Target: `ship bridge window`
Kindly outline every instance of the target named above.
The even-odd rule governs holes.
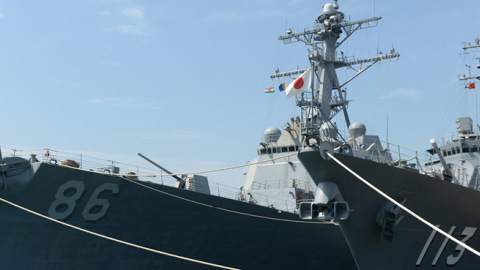
[[[295,151],[295,147],[294,146],[290,146],[289,149],[290,153],[291,152]]]
[[[288,152],[288,148],[286,147],[282,147],[282,152]]]
[[[447,153],[447,157],[448,156],[452,155],[451,151],[448,151]]]
[[[456,153],[459,154],[461,153],[459,148],[457,146],[456,151]]]
[[[475,146],[471,148],[471,152],[477,152],[477,149],[479,149]]]
[[[469,152],[469,148],[467,147],[468,148],[463,148],[462,151],[464,153],[468,153]]]
[[[443,156],[446,156],[446,151],[443,151]]]
[[[455,149],[452,149],[452,154],[455,155],[456,153]]]

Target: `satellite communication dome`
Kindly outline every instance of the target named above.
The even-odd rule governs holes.
[[[334,11],[334,6],[332,4],[328,3],[323,7],[323,12],[330,12]]]
[[[354,138],[365,135],[366,133],[366,127],[363,123],[359,122],[355,122],[350,125],[348,129],[350,138]]]
[[[267,143],[277,142],[280,136],[281,136],[281,132],[278,128],[274,127],[270,127],[266,129],[264,133],[264,137],[265,143],[269,144]]]

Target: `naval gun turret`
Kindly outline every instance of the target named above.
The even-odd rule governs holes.
[[[171,174],[173,178],[177,179],[175,186],[177,188],[193,191],[210,195],[211,194],[207,177],[195,174],[185,174],[180,176],[176,175],[172,175],[173,173],[146,157],[140,153],[137,154],[155,166],[168,174]]]

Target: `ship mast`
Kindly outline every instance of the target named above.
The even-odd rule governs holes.
[[[473,49],[480,48],[480,40],[478,37],[475,39],[475,43],[476,44],[472,45],[471,44],[467,45],[464,43],[462,49],[464,50],[463,54],[467,54],[471,53],[470,49]],[[458,80],[473,80],[477,79],[480,80],[480,75],[472,76],[471,71],[471,66],[470,66],[466,64],[466,65],[469,69],[468,75],[464,74],[463,76],[459,76]],[[476,94],[475,100],[476,112],[476,120],[477,132],[478,134],[478,129],[480,128],[478,124],[478,104],[477,106],[478,101],[477,96],[477,92],[475,92]],[[480,59],[480,58],[476,58],[479,62],[476,67],[480,69]]]
[[[319,14],[311,30],[307,29],[299,33],[292,33],[291,29],[286,30],[286,35],[277,38],[287,44],[298,42],[302,42],[311,47],[308,51],[308,56],[314,77],[310,86],[311,93],[306,92],[296,96],[296,105],[302,108],[302,134],[308,143],[309,138],[322,139],[321,128],[325,123],[329,129],[336,128],[329,122],[340,110],[344,110],[345,120],[349,127],[350,121],[346,109],[349,101],[345,99],[346,90],[341,88],[376,63],[382,63],[386,60],[390,61],[398,59],[399,55],[392,47],[389,54],[382,55],[381,51],[377,56],[365,59],[355,59],[355,57],[347,57],[342,52],[339,56],[336,49],[356,31],[376,26],[381,17],[374,17],[367,19],[355,21],[346,21],[344,13],[338,11],[339,7],[336,0],[334,4],[329,3],[323,6],[323,12]],[[337,78],[336,68],[349,67],[358,73],[341,85]],[[301,75],[306,69],[280,73],[277,69],[275,74],[270,75],[271,80],[279,80],[287,78],[297,79],[293,75]],[[332,101],[332,90],[337,90],[339,100]],[[344,31],[346,35],[340,42],[339,39]]]
[[[473,45],[465,45],[465,42],[462,48],[464,51],[463,55],[464,54],[467,54],[472,53],[467,50],[471,49],[480,48],[480,39],[478,38],[475,39],[475,44]],[[462,80],[480,79],[480,75],[474,76],[471,75],[470,68],[471,66],[466,65],[469,67],[469,74],[467,75],[465,74],[457,79]],[[480,69],[480,58],[475,58],[479,60],[479,62],[476,67]]]

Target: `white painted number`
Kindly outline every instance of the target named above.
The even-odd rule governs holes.
[[[84,182],[71,180],[61,186],[60,187],[55,196],[56,200],[50,205],[48,212],[49,216],[55,219],[59,220],[63,220],[71,215],[74,211],[76,207],[76,201],[81,197],[85,190]],[[75,193],[72,195],[67,197],[65,192],[71,189],[75,189]],[[67,209],[61,212],[57,211],[62,208],[60,207],[66,205]]]
[[[455,265],[462,257],[464,253],[465,249],[463,246],[457,245],[454,252],[458,252],[456,256],[454,256],[455,253],[448,256],[445,263],[449,266]],[[436,234],[436,230],[432,230],[432,232],[425,245],[417,261],[416,266],[420,266],[425,255],[431,244]],[[466,227],[462,233],[463,238],[460,242],[466,243],[476,232],[477,228],[470,227]],[[446,246],[449,240],[448,238],[445,238],[437,253],[437,254],[432,263],[432,266],[436,266],[436,265]],[[452,235],[456,228],[456,226],[452,226],[449,232],[449,235]],[[440,225],[435,225],[439,228],[440,228]]]
[[[453,253],[451,255],[447,257],[447,261],[446,262],[448,266],[452,266],[456,264],[460,259],[463,256],[465,249],[466,248],[457,244],[455,251],[459,251],[458,255],[455,258]],[[462,233],[462,237],[463,235],[465,237],[460,241],[464,243],[468,240],[473,236],[477,229],[478,228],[466,227]]]
[[[60,186],[55,196],[56,200],[51,203],[48,211],[48,215],[53,218],[59,220],[63,220],[70,216],[74,213],[76,206],[76,201],[80,199],[85,190],[85,184],[81,181],[71,180]],[[110,183],[104,183],[104,184],[96,188],[89,200],[82,214],[85,221],[96,221],[105,216],[110,206],[109,201],[106,199],[99,198],[100,194],[105,191],[111,191],[112,194],[118,194],[119,190],[118,184]],[[73,188],[75,191],[73,195],[67,196],[71,191]],[[63,206],[67,206],[66,210],[60,212]],[[101,209],[97,211],[93,211],[98,208]]]
[[[112,194],[118,194],[119,189],[117,184],[109,183],[105,183],[96,189],[87,204],[83,212],[83,216],[86,221],[96,221],[103,217],[106,213],[109,208],[109,201],[106,199],[102,199],[98,198],[100,194],[104,191],[108,190],[112,192]],[[96,213],[90,213],[96,207],[101,207],[100,211]]]

